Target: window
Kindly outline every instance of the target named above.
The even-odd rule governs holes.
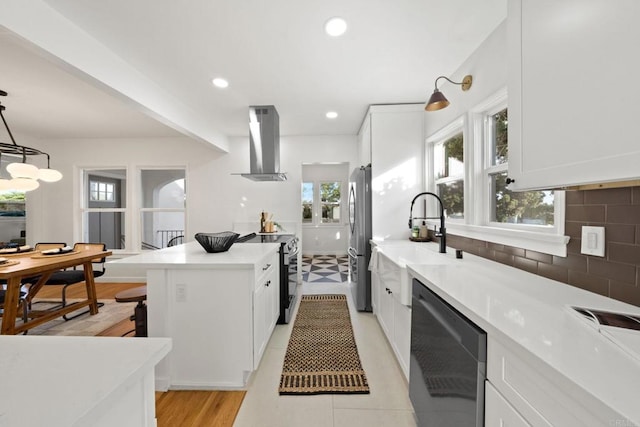
[[[432,168],[431,179],[434,184],[431,190],[441,198],[445,211],[445,216],[449,219],[461,221],[465,216],[465,172],[464,134],[462,128],[463,120],[459,119],[438,133],[428,140],[429,150]]]
[[[489,183],[488,202],[489,209],[488,216],[488,222],[495,225],[514,224],[552,228],[554,224],[554,191],[546,191],[511,192],[508,188],[507,181],[508,155],[508,110],[502,103],[497,107],[484,113],[485,139],[487,158],[487,165],[485,171]]]
[[[140,203],[141,225],[140,235],[141,239],[141,246],[143,250],[151,250],[163,248],[172,245],[177,242],[182,243],[185,232],[185,206],[186,202],[185,173],[184,169],[144,169],[140,171],[141,184]]]
[[[566,257],[566,245],[569,239],[564,236],[564,191],[531,191],[521,192],[511,191],[507,182],[509,161],[507,92],[505,88],[426,139],[426,189],[439,195],[446,211],[448,233],[452,234]],[[437,216],[436,203],[426,200],[428,216]],[[438,220],[429,220],[429,226],[438,226]]]
[[[304,182],[302,185],[302,223],[313,223],[313,214],[314,184],[311,182]]]
[[[443,203],[447,218],[464,218],[464,141],[462,132],[461,132],[443,141],[434,145],[434,151],[435,181],[437,192]]]
[[[302,185],[302,222],[305,224],[312,224],[316,223],[325,224],[337,224],[341,223],[341,211],[342,207],[341,202],[342,186],[342,182],[338,181],[322,181],[317,184],[313,182],[304,182]],[[314,222],[314,218],[320,219]]]
[[[115,187],[114,183],[101,181],[94,179],[89,182],[90,190],[90,201],[104,201],[113,202],[115,199]]]
[[[123,249],[125,244],[125,231],[127,176],[126,169],[97,169],[95,170],[85,170],[83,176],[85,184],[82,222],[82,240],[88,242],[102,242],[106,244],[108,249]]]
[[[144,169],[139,170],[139,185],[129,185],[130,172],[125,168],[105,168],[103,169],[83,169],[82,174],[82,205],[81,241],[106,243],[108,250],[124,250],[135,251],[164,248],[176,241],[181,241],[185,234],[186,199],[184,168]]]
[[[340,203],[341,197],[341,182],[323,182],[320,185],[321,207],[322,211],[321,223],[340,223],[340,211],[341,207]]]

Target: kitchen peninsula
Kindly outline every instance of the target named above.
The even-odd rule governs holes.
[[[245,387],[252,372],[256,370],[279,315],[278,268],[278,244],[243,245],[235,243],[227,252],[207,253],[196,241],[185,244],[145,253],[109,263],[112,269],[141,268],[146,270],[149,337],[172,337],[174,350],[156,367],[156,389],[229,389]]]

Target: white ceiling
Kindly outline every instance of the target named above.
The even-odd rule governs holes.
[[[438,74],[450,75],[506,16],[506,0],[330,0],[316,1],[294,0],[192,0],[185,2],[162,0],[116,0],[102,1],[44,0],[47,4],[192,110],[204,114],[215,129],[228,136],[248,136],[248,105],[274,104],[280,113],[281,135],[312,135],[353,134],[357,132],[368,105],[377,104],[425,102],[433,89],[433,83]],[[147,116],[140,110],[89,79],[79,78],[50,57],[0,26],[0,87],[11,95],[0,100],[7,108],[5,115],[14,133],[30,134],[42,138],[169,136],[178,133]],[[328,37],[323,31],[323,23],[333,15],[345,18],[349,26],[346,34],[339,38]],[[210,80],[217,75],[229,79],[230,87],[223,90],[212,87]],[[325,119],[325,112],[338,111],[339,117],[334,120]]]

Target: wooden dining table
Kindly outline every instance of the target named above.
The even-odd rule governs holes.
[[[9,260],[4,264],[0,265],[0,278],[7,282],[0,334],[9,335],[18,334],[56,318],[84,307],[88,306],[92,316],[98,313],[98,304],[93,273],[92,260],[94,260],[112,255],[112,251],[84,250],[65,254],[45,255],[38,251],[34,251],[11,255],[0,254]],[[87,299],[69,303],[63,307],[39,312],[37,317],[30,318],[27,322],[16,326],[16,320],[18,316],[20,304],[20,294],[24,278],[38,277],[37,281],[30,286],[24,304],[30,303],[38,292],[45,284],[53,273],[59,270],[76,267],[81,265],[84,271]]]

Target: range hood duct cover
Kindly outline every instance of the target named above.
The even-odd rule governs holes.
[[[265,106],[249,106],[249,113],[250,145],[250,173],[242,173],[241,176],[256,181],[284,181],[287,179],[286,174],[280,172],[280,148],[279,117],[278,113],[273,105]]]

